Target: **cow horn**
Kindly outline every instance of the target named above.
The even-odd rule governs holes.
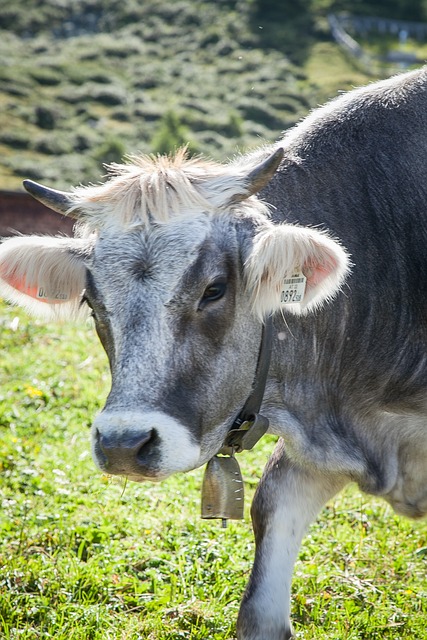
[[[244,197],[248,197],[257,193],[268,184],[279,166],[284,154],[283,148],[278,148],[275,152],[251,171],[247,177],[247,183],[248,195]]]
[[[78,216],[76,211],[69,213],[69,211],[73,204],[70,194],[61,191],[46,187],[38,183],[31,180],[24,180],[23,183],[24,187],[31,196],[54,211],[63,215],[68,215],[72,218],[77,219]]]

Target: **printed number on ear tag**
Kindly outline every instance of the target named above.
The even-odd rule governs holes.
[[[244,487],[239,465],[237,461],[234,457],[224,456],[215,456],[207,463],[203,480],[202,491],[201,517],[205,519],[242,519],[244,510]]]
[[[42,287],[37,288],[36,298],[42,300],[51,302],[56,302],[65,301],[69,299],[69,297],[67,293],[55,290],[47,291]]]
[[[293,304],[302,302],[305,294],[306,284],[306,278],[301,270],[296,270],[291,277],[285,279],[281,293],[281,304]]]

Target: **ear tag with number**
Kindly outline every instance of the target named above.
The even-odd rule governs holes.
[[[244,510],[244,487],[239,465],[237,461],[234,457],[224,456],[214,456],[206,465],[202,488],[201,517],[207,519],[223,519],[223,526],[227,519],[242,519]]]
[[[307,279],[300,268],[297,268],[292,275],[284,280],[280,299],[282,304],[293,304],[302,302],[305,294],[306,284]]]
[[[42,287],[38,287],[37,292],[35,296],[38,299],[52,303],[64,301],[68,300],[69,296],[66,292],[62,292],[58,290],[54,290],[48,291]]]

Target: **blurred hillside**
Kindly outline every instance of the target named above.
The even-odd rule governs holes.
[[[424,20],[425,3],[415,0],[333,2],[329,0],[16,0],[0,0],[0,189],[18,189],[25,176],[63,189],[80,182],[98,181],[105,162],[118,161],[126,153],[166,152],[187,141],[191,150],[223,159],[277,137],[315,106],[342,91],[374,79],[350,60],[331,39],[326,18],[329,11],[347,10]]]

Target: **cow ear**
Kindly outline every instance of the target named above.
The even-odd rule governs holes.
[[[16,237],[7,240],[0,245],[0,295],[9,302],[19,305],[35,315],[47,319],[65,319],[79,315],[81,295],[85,287],[85,272],[84,257],[88,242],[79,239],[67,238],[30,236],[32,237]]]
[[[288,310],[294,313],[301,314],[320,306],[322,302],[333,296],[341,288],[350,265],[349,257],[340,244],[324,233],[311,229],[285,224],[265,226],[254,237],[251,252],[245,264],[247,284],[252,296],[254,312],[260,317],[282,310]],[[298,284],[295,290],[299,292],[295,297],[285,282],[294,276]],[[302,301],[295,303],[300,294]]]

